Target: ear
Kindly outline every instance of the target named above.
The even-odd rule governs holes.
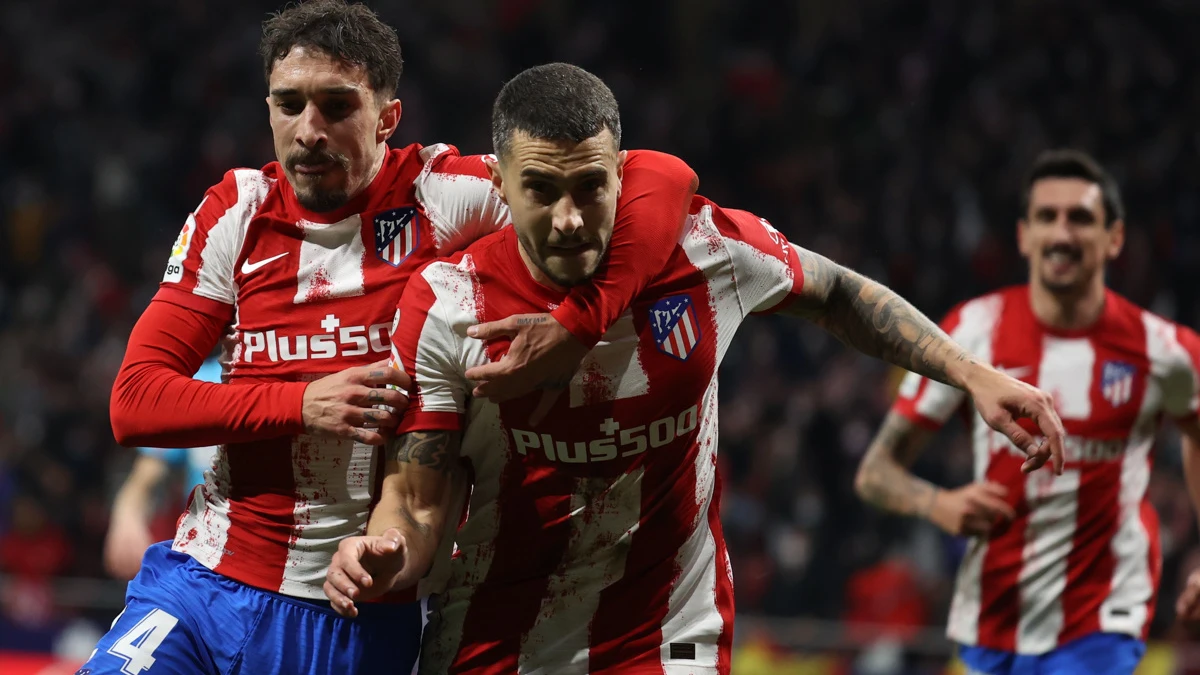
[[[627,150],[622,150],[618,152],[617,158],[616,171],[618,182],[617,196],[619,197],[621,193],[621,188],[623,184],[623,170],[627,157]]]
[[[508,204],[500,163],[496,155],[489,154],[484,156],[483,160],[487,169],[494,188],[503,203]]]
[[[1029,259],[1031,252],[1031,244],[1028,239],[1029,222],[1023,218],[1018,220],[1017,227],[1017,239],[1019,251],[1024,258]]]
[[[1121,254],[1125,240],[1125,226],[1123,220],[1117,220],[1112,223],[1109,232],[1109,242],[1106,254],[1108,260],[1114,260]]]
[[[402,114],[402,106],[400,100],[396,99],[385,102],[381,109],[378,121],[376,133],[376,143],[382,143],[386,141],[393,135],[397,128]]]

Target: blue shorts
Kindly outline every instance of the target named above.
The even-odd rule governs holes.
[[[1128,635],[1111,633],[1093,633],[1068,643],[1048,653],[1037,655],[1021,655],[1010,652],[979,647],[960,646],[959,658],[967,666],[969,675],[1132,675],[1146,650],[1145,642]]]
[[[170,542],[161,542],[147,549],[140,572],[128,585],[125,608],[77,675],[136,675],[209,674],[214,675],[287,673],[300,675],[374,673],[409,675],[418,656],[422,624],[421,604],[361,605],[358,619],[340,618],[326,603],[310,602],[252,588],[211,571],[187,555],[170,550]]]

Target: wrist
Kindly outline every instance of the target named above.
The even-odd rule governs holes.
[[[992,367],[975,359],[968,354],[963,360],[954,359],[946,370],[947,377],[952,385],[972,395],[985,380],[996,372]]]
[[[562,328],[563,337],[569,336],[577,341],[590,351],[600,340],[604,330],[597,332],[590,326],[581,321],[581,313],[570,310],[569,301],[554,309],[550,314],[561,330]]]
[[[941,491],[941,489],[935,486],[931,486],[930,494],[924,504],[918,506],[917,516],[925,519],[934,522],[934,515]]]

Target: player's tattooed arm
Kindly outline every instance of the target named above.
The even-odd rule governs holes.
[[[855,480],[855,488],[860,497],[876,507],[899,514],[928,517],[932,509],[938,489],[930,483],[912,474],[909,469],[926,446],[931,433],[898,414],[890,412],[880,430],[872,441],[859,467]]]
[[[801,296],[787,309],[788,313],[812,320],[847,344],[868,355],[880,358],[934,380],[955,386],[963,387],[962,368],[979,365],[973,356],[954,341],[933,321],[887,287],[815,253],[799,247],[792,247],[799,255],[805,277]]]
[[[367,530],[368,535],[380,535],[395,527],[403,534],[407,549],[406,577],[413,582],[424,574],[432,563],[446,523],[459,457],[460,432],[443,430],[407,432],[393,441],[387,449],[387,465],[379,502],[373,511]]]
[[[449,471],[452,459],[456,459],[458,454],[457,441],[458,432],[439,431],[415,431],[404,434],[392,448],[390,460],[401,463],[412,463],[443,472]]]

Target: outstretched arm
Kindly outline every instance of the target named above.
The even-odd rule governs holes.
[[[955,342],[935,323],[887,287],[813,252],[794,246],[804,275],[802,290],[785,312],[814,321],[848,345],[868,355],[880,358],[928,378],[960,388],[972,396],[981,415],[988,424],[1007,436],[1030,457],[1022,468],[1028,471],[1038,468],[1053,456],[1055,471],[1061,471],[1063,428],[1048,395],[981,362]],[[1047,440],[1039,442],[1018,424],[1017,417],[1030,417],[1038,426]]]
[[[345,616],[357,616],[355,602],[377,598],[392,590],[406,588],[416,584],[431,568],[445,529],[453,494],[454,472],[459,452],[459,431],[436,430],[407,432],[389,447],[389,455],[379,500],[368,523],[366,536],[348,538],[342,541],[328,571],[324,589],[335,610]]]

